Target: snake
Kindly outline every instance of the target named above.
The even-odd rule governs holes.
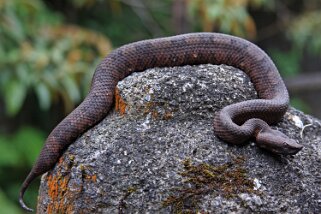
[[[224,107],[214,115],[214,134],[222,140],[232,144],[242,144],[253,139],[258,146],[273,153],[287,155],[293,155],[301,150],[303,146],[279,131],[270,127],[280,121],[288,109],[289,103],[289,95],[285,85],[275,65],[269,56],[260,48],[250,41],[231,35],[219,33],[203,33],[192,33],[160,38],[144,40],[124,45],[110,52],[97,66],[93,76],[89,93],[81,103],[54,128],[47,138],[38,158],[21,186],[19,200],[21,207],[28,211],[34,211],[24,203],[23,197],[26,190],[35,178],[52,169],[68,146],[86,131],[106,117],[113,106],[115,89],[118,82],[133,73],[156,67],[168,67],[189,65],[210,64],[218,65],[223,64],[235,67],[245,72],[252,82],[259,98],[235,103]]]

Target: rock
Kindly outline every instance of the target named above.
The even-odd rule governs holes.
[[[197,213],[321,213],[321,125],[320,121],[297,110],[290,108],[280,123],[274,127],[292,138],[296,139],[305,146],[296,156],[282,156],[274,155],[257,147],[253,142],[240,146],[230,145],[218,139],[213,133],[212,125],[214,112],[228,104],[256,98],[256,94],[248,77],[237,69],[228,66],[200,65],[169,68],[156,68],[140,73],[136,73],[119,82],[116,95],[116,108],[103,121],[87,132],[69,147],[53,170],[42,177],[37,211],[41,213],[167,213],[188,211]]]

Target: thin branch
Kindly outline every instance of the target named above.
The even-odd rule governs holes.
[[[321,73],[320,71],[318,72],[310,73],[306,73],[301,75],[295,76],[297,77],[289,78],[285,79],[285,83],[289,91],[293,93],[299,93],[310,91],[321,91]]]

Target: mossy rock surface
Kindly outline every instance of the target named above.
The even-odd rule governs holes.
[[[282,121],[274,127],[304,145],[304,149],[294,156],[277,156],[258,148],[253,141],[241,146],[230,145],[218,139],[214,134],[212,125],[214,113],[228,104],[256,98],[256,94],[248,77],[240,70],[226,66],[201,65],[170,68],[157,68],[134,74],[119,82],[115,100],[116,108],[104,120],[88,131],[69,147],[53,170],[42,177],[37,211],[41,213],[173,213],[178,212],[197,213],[321,213],[321,122],[292,108],[288,110]],[[309,125],[302,131],[302,125]]]

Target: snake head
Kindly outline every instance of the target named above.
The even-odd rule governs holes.
[[[303,146],[299,144],[294,140],[290,138],[281,132],[270,128],[268,128],[261,130],[256,136],[256,144],[260,147],[270,151],[274,153],[279,154],[293,155],[300,151],[303,147]]]

